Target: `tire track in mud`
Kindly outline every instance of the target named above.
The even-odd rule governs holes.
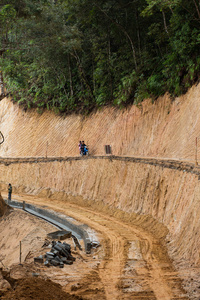
[[[43,205],[49,208],[63,213],[80,221],[99,232],[104,236],[103,246],[104,256],[98,268],[99,277],[104,288],[105,294],[105,298],[98,298],[101,299],[114,300],[131,299],[144,300],[142,299],[155,300],[169,300],[188,299],[181,286],[181,282],[169,258],[163,249],[159,241],[139,227],[125,223],[115,218],[87,208],[78,206],[77,205],[56,200],[52,201],[47,199],[43,200],[34,198],[34,204]],[[135,256],[132,260],[127,257],[130,249],[129,245],[137,241],[139,246],[136,254],[139,258],[138,260]],[[127,267],[129,270],[128,274],[126,271]]]
[[[151,300],[158,299],[167,300],[188,299],[181,287],[181,282],[167,255],[163,252],[162,247],[158,241],[138,227],[123,223],[116,219],[82,207],[77,207],[71,204],[65,203],[68,209],[65,213],[70,216],[84,223],[98,231],[104,235],[104,245],[105,256],[98,270],[100,278],[104,287],[106,300],[120,299],[135,299],[139,300],[146,299]],[[184,162],[172,160],[166,160],[150,158],[118,157],[120,156],[90,156],[85,158],[77,157],[29,158],[0,158],[0,163],[7,165],[19,163],[47,163],[53,161],[70,161],[86,159],[101,159],[126,161],[136,163],[141,163],[159,166],[163,168],[169,168],[194,174],[200,176],[200,167],[188,162]],[[127,244],[134,241],[139,241],[138,253],[141,253],[141,260],[134,259],[130,262],[127,258],[128,254]],[[58,205],[53,204],[47,198],[44,204],[40,198],[39,204],[47,205],[55,210],[59,208],[65,211],[63,204],[55,201]],[[138,265],[134,270],[126,266],[130,264],[133,266]],[[129,274],[126,276],[126,267],[129,269]]]

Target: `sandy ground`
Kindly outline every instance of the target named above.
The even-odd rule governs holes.
[[[72,251],[76,259],[74,264],[70,266],[66,266],[62,269],[54,267],[46,268],[38,264],[33,264],[33,259],[36,254],[40,254],[48,250],[42,247],[44,243],[47,233],[56,230],[53,226],[26,214],[22,211],[16,210],[9,215],[1,220],[0,241],[0,245],[1,261],[5,269],[9,270],[12,278],[17,279],[37,273],[40,278],[48,279],[62,286],[62,291],[87,299],[104,299],[108,300],[119,299],[150,299],[166,300],[179,299],[188,299],[182,287],[182,284],[177,272],[167,254],[166,250],[158,240],[138,226],[131,225],[118,217],[92,210],[91,208],[57,200],[45,199],[39,198],[35,196],[21,195],[13,195],[13,199],[20,200],[32,203],[36,205],[45,206],[58,212],[72,217],[94,229],[97,233],[101,246],[93,250],[92,254],[87,255],[82,251]],[[19,242],[21,239],[23,247],[22,266],[19,265]],[[9,243],[5,240],[9,238]]]

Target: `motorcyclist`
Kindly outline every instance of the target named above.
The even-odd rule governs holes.
[[[87,153],[88,151],[87,147],[84,141],[82,141],[81,146],[81,151],[82,155],[86,155],[86,151]]]
[[[84,152],[84,149],[86,145],[84,142],[85,141],[82,141],[81,146],[81,151]]]
[[[81,150],[82,142],[80,140],[78,145],[79,147],[79,152],[81,155]]]

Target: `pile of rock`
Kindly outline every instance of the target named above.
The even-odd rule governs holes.
[[[52,265],[53,266],[57,266],[61,268],[63,268],[65,263],[66,264],[71,265],[75,261],[75,257],[72,256],[71,251],[71,246],[68,244],[64,242],[63,243],[59,241],[52,241],[52,246],[51,250],[44,255],[40,255],[40,256],[34,258],[34,262],[44,263],[44,265],[48,267]]]

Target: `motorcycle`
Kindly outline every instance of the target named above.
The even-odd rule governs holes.
[[[84,146],[84,148],[85,149],[81,150],[80,155],[83,156],[84,155],[88,156],[89,155],[89,151],[87,146]]]

